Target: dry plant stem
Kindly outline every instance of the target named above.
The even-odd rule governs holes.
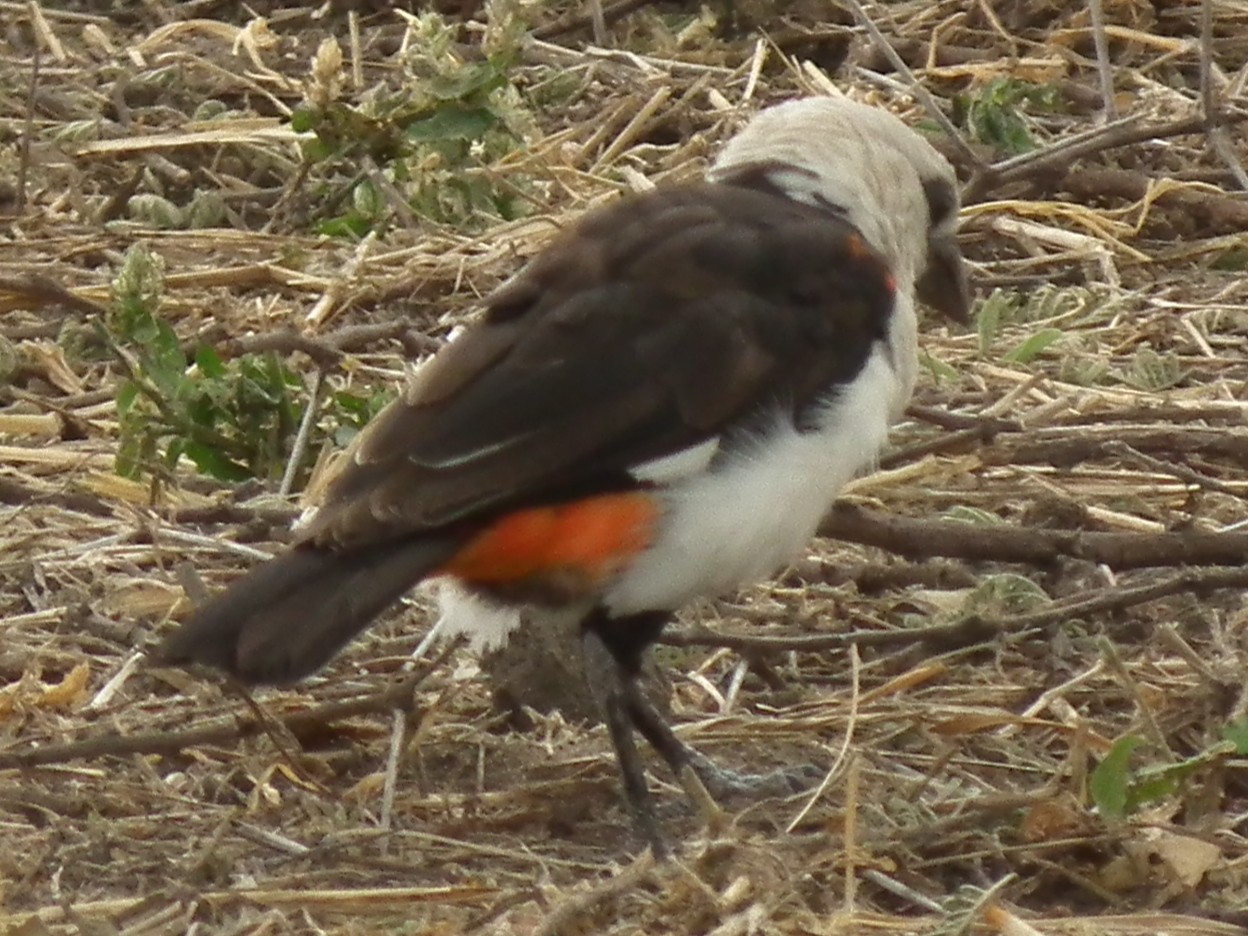
[[[1145,454],[1124,442],[1114,440],[1105,443],[1105,451],[1127,458],[1155,471],[1169,474],[1180,480],[1207,490],[1215,491],[1231,496],[1240,497],[1241,493],[1213,478],[1208,477],[1183,465],[1177,464]]]
[[[977,619],[970,628],[963,622],[914,630],[882,631],[859,631],[837,634],[787,634],[785,628],[770,628],[767,634],[714,631],[704,627],[669,630],[662,635],[660,642],[668,646],[726,648],[745,653],[812,652],[842,649],[851,646],[895,646],[923,643],[935,646],[964,645],[991,638],[996,633]]]
[[[1114,643],[1103,635],[1097,642],[1109,671],[1115,675],[1134,703],[1139,717],[1152,744],[1158,748],[1172,765],[1178,760],[1153,714],[1150,706],[1145,700],[1138,682],[1131,673]]]
[[[963,191],[963,204],[972,204],[984,200],[986,195],[997,187],[1030,178],[1052,170],[1069,169],[1074,160],[1106,150],[1129,146],[1151,140],[1158,140],[1203,132],[1207,126],[1207,119],[1201,114],[1154,125],[1140,125],[1137,117],[1130,116],[1048,147],[1005,160],[989,168],[969,182]],[[1223,113],[1221,120],[1228,124],[1236,124],[1248,119],[1248,110]]]
[[[722,647],[744,652],[813,652],[838,649],[853,645],[882,647],[921,644],[938,649],[966,646],[992,639],[1002,634],[1018,635],[1073,619],[1120,611],[1133,606],[1183,592],[1203,594],[1214,590],[1248,588],[1248,568],[1234,567],[1184,571],[1168,578],[1146,584],[1107,588],[1088,597],[1054,604],[1039,611],[999,619],[972,615],[950,624],[915,629],[884,631],[858,631],[836,634],[786,634],[784,628],[770,628],[768,635],[715,632],[705,628],[670,630],[662,636],[661,642],[668,645]]]
[[[786,833],[792,834],[801,824],[814,806],[821,799],[832,782],[839,774],[848,756],[856,764],[856,755],[851,753],[853,733],[857,723],[860,703],[861,662],[856,645],[851,645],[849,651],[851,669],[850,706],[841,745],[833,762],[818,785],[811,793],[806,801],[785,828]],[[849,818],[847,809],[845,836],[845,847],[847,852],[852,851],[853,844],[850,840]]]
[[[628,891],[641,887],[647,882],[655,870],[656,863],[653,854],[647,850],[634,861],[632,865],[619,874],[588,892],[565,900],[543,919],[534,931],[534,936],[567,936],[599,930],[597,916],[602,907]]]
[[[600,0],[596,0],[591,12],[571,15],[556,21],[533,29],[531,34],[534,39],[549,41],[564,34],[588,27],[595,28],[595,44],[601,44],[601,40],[597,38],[598,19],[600,15],[602,28],[631,13],[655,2],[655,0],[617,0],[613,3],[602,5]]]
[[[1241,190],[1248,190],[1248,173],[1236,155],[1223,127],[1219,121],[1219,106],[1213,80],[1213,0],[1202,0],[1200,22],[1200,79],[1202,111],[1209,126],[1209,143],[1214,152],[1229,169]]]
[[[238,698],[251,711],[254,718],[288,767],[305,782],[320,787],[303,767],[299,759],[301,745],[288,726],[279,720],[272,717],[258,704],[246,685],[231,678],[227,678],[225,684],[228,692]]]
[[[181,508],[149,508],[157,516],[184,524],[245,524],[258,523],[284,528],[294,520],[298,513],[295,508],[269,506],[253,507],[220,504],[203,507]],[[93,495],[69,490],[44,491],[12,479],[0,477],[0,503],[21,506],[36,504],[53,504],[72,512],[101,517],[110,517],[116,515],[119,506]],[[138,542],[146,535],[136,531],[133,541]]]
[[[305,408],[278,491],[279,496],[285,497],[290,495],[301,464],[308,446],[312,429],[315,424],[320,392],[324,374],[320,369],[311,375],[307,391],[308,397]]]
[[[978,172],[987,168],[967,143],[927,90],[918,81],[909,67],[893,48],[887,39],[867,14],[858,0],[846,0],[849,6],[876,46],[885,56],[896,71],[908,82],[910,91],[949,137],[965,165],[972,167]]]
[[[27,201],[27,184],[34,130],[34,112],[39,80],[41,45],[37,42],[33,46],[30,79],[25,108],[24,126],[20,148],[16,184],[17,201],[16,214],[20,217],[25,213]]]
[[[850,918],[855,913],[856,905],[858,870],[855,860],[858,847],[858,820],[860,804],[861,774],[861,757],[855,753],[850,760],[846,781],[843,838],[845,890],[843,902],[843,910]]]
[[[200,727],[177,731],[163,731],[126,735],[96,735],[75,741],[32,748],[0,751],[0,770],[27,768],[81,759],[138,754],[172,754],[190,747],[224,743],[265,733],[268,728],[253,715],[224,718]],[[445,658],[443,653],[427,667],[373,694],[360,698],[326,703],[306,710],[277,717],[276,721],[295,737],[342,719],[373,713],[387,713],[398,707],[411,707],[414,691]]]
[[[1103,109],[1107,119],[1116,116],[1117,108],[1114,100],[1113,77],[1112,66],[1109,59],[1109,47],[1106,33],[1103,0],[1088,0],[1091,17]]]
[[[1217,105],[1213,82],[1212,7],[1212,0],[1202,0],[1200,16],[1200,87],[1202,111],[1207,120],[1212,120],[1216,113]]]
[[[1022,170],[1032,171],[1032,167],[1037,164],[1044,165],[1060,157],[1072,159],[1119,145],[1127,129],[1134,127],[1139,123],[1139,115],[1128,115],[1108,124],[1092,128],[1058,141],[1050,146],[1020,154],[997,163],[991,167],[989,178],[994,182],[1013,181]],[[1190,117],[1174,123],[1185,128],[1184,132],[1195,132],[1200,125]]]
[[[1248,202],[1231,194],[1183,188],[1164,192],[1157,201],[1169,209],[1200,219],[1201,228],[1210,236],[1222,234],[1239,235],[1248,227]],[[1120,198],[1138,201],[1146,197],[1154,179],[1144,172],[1120,169],[1081,168],[1076,172],[1071,172],[1059,181],[1061,188],[1075,198]]]
[[[594,41],[595,45],[602,47],[606,45],[607,38],[606,23],[602,4],[602,0],[588,0],[590,11]]]
[[[917,404],[913,404],[906,409],[907,417],[951,430],[957,430],[973,428],[994,432],[1009,431],[1021,431],[1021,426],[1016,420],[988,417],[978,414],[964,414],[940,407],[934,407]]]
[[[1006,424],[995,425],[988,421],[984,421],[980,425],[948,432],[923,441],[891,451],[879,458],[878,469],[886,470],[917,461],[926,456],[934,454],[956,452],[974,444],[990,444],[998,433],[1004,431],[1014,431],[1017,427]]]
[[[900,555],[917,558],[939,556],[969,560],[1025,563],[1044,567],[1065,557],[1105,564],[1115,570],[1146,567],[1231,565],[1248,559],[1248,533],[1209,533],[1194,531],[1171,533],[1115,533],[1021,528],[1003,525],[976,525],[951,521],[918,520],[875,511],[847,503],[839,503],[821,525],[819,535],[880,548]]]
[[[217,339],[215,329],[211,328],[183,346],[188,354],[203,343],[211,343],[223,360],[247,354],[271,351],[284,354],[302,352],[310,358],[322,369],[332,368],[341,363],[344,353],[360,349],[381,341],[398,340],[407,345],[409,337],[418,333],[409,322],[394,321],[347,326],[322,336],[315,337],[287,328],[234,338]],[[428,349],[438,344],[431,339],[423,339],[415,343],[423,349]]]
[[[108,310],[105,306],[87,298],[78,296],[56,281],[44,275],[32,273],[22,276],[0,276],[0,291],[11,293],[26,301],[40,305],[51,305],[58,304],[72,310],[93,315],[103,315]]]
[[[860,871],[861,876],[887,891],[930,912],[943,914],[945,908],[940,904],[910,887],[871,868],[865,868]]]
[[[407,725],[406,710],[401,707],[393,709],[391,737],[384,778],[382,805],[380,828],[387,830],[391,829],[395,797],[397,789],[398,774],[404,740],[407,734]]]
[[[995,898],[1017,879],[1017,874],[1010,873],[982,892],[971,909],[966,912],[965,920],[960,927],[953,931],[958,936],[971,933],[980,921],[981,916],[988,907],[995,902]]]
[[[396,188],[382,169],[371,156],[365,156],[363,161],[367,177],[382,195],[389,206],[404,227],[414,230],[420,229],[420,222],[402,194]]]

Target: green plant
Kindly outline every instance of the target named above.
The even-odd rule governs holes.
[[[957,369],[933,356],[925,350],[919,350],[919,361],[921,366],[930,373],[934,381],[938,384],[946,380],[956,380],[959,375]]]
[[[979,141],[1016,154],[1033,150],[1037,146],[1023,114],[1030,108],[1044,113],[1060,110],[1061,92],[1056,86],[1035,84],[1025,81],[1007,77],[993,80],[974,96],[960,94],[954,98],[954,119],[972,132]]]
[[[1154,392],[1172,388],[1183,382],[1188,375],[1177,355],[1171,352],[1161,354],[1146,345],[1137,350],[1126,368],[1112,371],[1112,375],[1127,385],[1139,390]]]
[[[1040,586],[1023,576],[1010,573],[1003,573],[986,578],[968,595],[962,609],[963,614],[975,614],[985,617],[1005,617],[1037,611],[1051,604],[1051,599]]]
[[[995,289],[981,304],[974,315],[980,356],[987,356],[1002,326],[1012,321],[1023,301],[1017,293]]]
[[[343,99],[340,88],[341,53],[331,39],[318,52],[305,102],[291,117],[291,128],[314,135],[304,146],[305,171],[315,167],[331,177],[336,169],[350,171],[348,209],[320,224],[322,233],[358,236],[377,228],[388,214],[376,175],[384,173],[388,197],[400,197],[414,212],[436,222],[471,228],[482,216],[517,218],[524,204],[522,185],[501,180],[494,164],[518,149],[530,133],[533,119],[510,76],[521,51],[516,21],[503,19],[493,10],[486,58],[469,62],[456,46],[456,29],[435,12],[410,18],[409,43],[399,86],[356,102]]]
[[[1129,734],[1117,740],[1089,777],[1089,792],[1100,813],[1110,819],[1122,819],[1144,806],[1180,792],[1185,781],[1195,772],[1230,757],[1248,755],[1248,719],[1224,727],[1222,740],[1189,757],[1174,763],[1148,765],[1132,770],[1129,764],[1135,752],[1145,744],[1144,738]]]
[[[359,432],[395,397],[393,391],[386,389],[363,395],[344,390],[332,394],[330,401],[330,433],[335,444],[341,448],[346,447]]]
[[[996,289],[980,303],[975,314],[979,351],[982,357],[990,357],[998,340],[1007,327],[1038,323],[1047,323],[1019,340],[999,357],[1007,363],[1028,364],[1047,352],[1060,351],[1062,366],[1079,348],[1079,333],[1075,330],[1066,331],[1066,326],[1088,322],[1093,316],[1104,317],[1109,306],[1105,295],[1080,287],[1060,287],[1045,285],[1026,292]]]
[[[128,375],[116,394],[121,437],[115,464],[119,473],[129,477],[166,474],[185,456],[203,473],[220,480],[237,481],[252,477],[275,477],[283,470],[301,410],[296,398],[303,388],[299,380],[274,354],[246,355],[224,362],[211,348],[199,347],[191,364],[175,332],[158,313],[163,289],[163,269],[159,258],[139,244],[129,250],[113,283],[113,305],[102,326],[100,339],[123,365]]]

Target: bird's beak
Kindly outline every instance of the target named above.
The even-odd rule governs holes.
[[[928,254],[926,268],[916,283],[916,294],[920,301],[954,321],[963,324],[969,324],[971,299],[964,261],[953,233],[934,233],[928,241]]]

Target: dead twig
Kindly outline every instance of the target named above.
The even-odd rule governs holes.
[[[1103,112],[1108,120],[1117,115],[1117,107],[1114,99],[1113,72],[1109,56],[1109,46],[1105,26],[1105,19],[1102,0],[1089,0],[1089,5],[1102,101]]]
[[[1217,93],[1214,87],[1213,38],[1213,0],[1202,0],[1200,19],[1200,82],[1202,111],[1207,122],[1210,148],[1227,167],[1241,190],[1248,190],[1248,173],[1235,153],[1220,119],[1220,110]]]
[[[963,204],[972,204],[984,200],[987,193],[995,188],[1045,174],[1060,169],[1063,176],[1070,170],[1075,160],[1108,150],[1131,146],[1144,142],[1205,132],[1207,122],[1203,115],[1195,115],[1159,124],[1140,124],[1138,116],[1128,115],[1122,119],[1071,137],[1047,147],[1009,158],[991,166],[981,175],[970,180],[963,190]],[[1222,118],[1227,124],[1236,124],[1248,119],[1248,111],[1227,111]]]
[[[16,212],[19,217],[25,213],[27,202],[27,184],[34,133],[34,113],[40,73],[41,51],[41,44],[37,42],[33,46],[30,77],[26,101],[24,123],[19,155],[16,184],[17,203]],[[32,20],[38,13],[37,8],[32,10]]]
[[[29,302],[33,308],[54,304],[63,306],[72,310],[93,315],[103,315],[107,312],[107,307],[88,298],[77,295],[58,282],[45,275],[32,273],[22,276],[0,276],[0,290],[11,294],[22,302]]]
[[[534,931],[535,936],[569,936],[574,933],[587,932],[586,923],[597,919],[603,907],[630,890],[643,886],[655,871],[655,860],[651,851],[646,851],[627,869],[587,892],[566,899],[544,918]],[[591,925],[590,930],[598,928]]]
[[[289,328],[236,337],[228,337],[214,325],[183,345],[183,350],[189,354],[201,345],[210,344],[223,359],[256,353],[275,352],[281,354],[303,353],[324,370],[337,366],[346,354],[386,340],[399,340],[411,354],[426,353],[441,345],[432,339],[419,335],[410,323],[405,320],[347,326],[322,336],[311,336]]]
[[[0,770],[27,768],[102,757],[142,754],[173,754],[190,747],[226,743],[267,733],[263,720],[251,715],[221,719],[207,725],[179,731],[157,731],[127,735],[101,734],[69,742],[0,751]],[[443,661],[446,655],[440,655],[419,671],[373,694],[355,699],[326,703],[306,710],[275,717],[277,721],[296,738],[317,732],[335,721],[367,714],[388,713],[398,707],[411,707],[414,691]]]
[[[531,35],[537,40],[549,41],[570,32],[574,32],[588,27],[594,30],[595,42],[601,45],[598,33],[612,23],[631,13],[655,2],[655,0],[616,0],[616,2],[604,5],[599,2],[592,4],[590,11],[568,15],[555,21],[533,29]]]
[[[1064,558],[1079,559],[1118,569],[1157,567],[1233,565],[1248,560],[1248,533],[1211,533],[1192,531],[1169,533],[1118,533],[1022,528],[1004,525],[980,525],[948,521],[919,520],[887,514],[847,503],[839,503],[820,526],[820,535],[879,548],[912,558],[940,556],[975,561],[1024,563],[1044,567]]]
[[[943,652],[985,642],[1004,634],[1016,636],[1072,620],[1119,611],[1186,591],[1203,594],[1224,589],[1239,589],[1248,586],[1248,568],[1229,567],[1186,571],[1160,581],[1108,588],[1091,596],[1057,603],[1038,611],[1001,618],[972,614],[951,623],[920,628],[883,631],[856,631],[834,634],[785,633],[786,628],[772,628],[765,634],[714,631],[702,627],[667,631],[660,639],[665,645],[686,647],[696,646],[726,648],[745,653],[820,652],[852,647],[893,647],[921,644],[930,649]]]

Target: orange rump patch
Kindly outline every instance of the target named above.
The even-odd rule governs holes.
[[[478,585],[505,585],[572,573],[596,584],[617,571],[631,558],[650,544],[660,509],[655,499],[644,493],[634,492],[593,497],[565,504],[521,510],[503,516],[464,546],[440,571]]]

